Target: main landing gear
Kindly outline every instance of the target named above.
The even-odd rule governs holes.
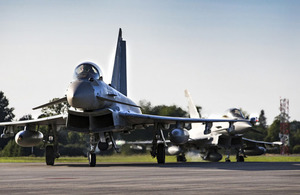
[[[45,156],[46,160],[46,164],[49,165],[54,165],[55,159],[54,147],[51,145],[47,145],[49,146],[46,146],[45,152],[46,152]]]
[[[166,142],[163,133],[162,129],[162,125],[157,123],[154,125],[155,131],[155,132],[152,144],[151,156],[154,158],[156,157],[157,159],[157,163],[160,164],[165,164],[165,152]]]
[[[241,149],[237,149],[236,158],[236,162],[244,162],[244,158],[246,157],[243,151],[243,149],[239,148]],[[227,158],[226,156],[225,161],[226,162],[231,162],[230,157],[230,149],[226,149]]]
[[[184,152],[183,154],[177,155],[177,162],[179,162],[183,163],[187,161],[186,156],[185,158]]]
[[[165,162],[165,147],[163,143],[161,143],[157,145],[157,160],[158,164],[164,164]]]
[[[46,136],[47,140],[44,140],[46,146],[45,149],[45,157],[46,165],[48,165],[53,166],[55,162],[55,159],[60,157],[58,156],[60,156],[58,152],[58,143],[56,127],[55,125],[49,125],[48,128],[48,135]]]
[[[246,156],[244,153],[243,149],[241,148],[237,150],[236,157],[237,162],[244,162],[244,159]]]
[[[95,167],[96,165],[96,154],[93,152],[88,152],[88,156],[89,166],[91,167]]]

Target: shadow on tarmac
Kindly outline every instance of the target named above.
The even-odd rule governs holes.
[[[234,170],[255,171],[260,171],[281,170],[300,170],[300,162],[233,162],[229,163],[221,162],[197,162],[175,163],[158,164],[154,163],[101,163],[101,162],[96,165],[96,167],[146,167],[169,168],[190,168],[213,169]],[[89,164],[75,164],[59,163],[53,166],[82,167],[89,167]]]

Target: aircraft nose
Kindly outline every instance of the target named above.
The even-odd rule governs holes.
[[[251,129],[252,127],[252,125],[248,122],[237,122],[237,124],[235,126],[235,131],[242,133],[243,133]]]
[[[85,110],[88,110],[93,109],[93,103],[95,102],[95,98],[94,89],[92,85],[91,85],[89,81],[76,81],[72,83],[71,83],[68,89],[67,94],[67,99],[69,104],[73,107],[77,108],[81,108]]]

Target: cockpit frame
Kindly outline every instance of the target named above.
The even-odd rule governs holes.
[[[95,64],[90,62],[86,62],[82,63],[75,68],[74,75],[74,79],[79,80],[101,80],[103,79],[102,72],[99,67]]]

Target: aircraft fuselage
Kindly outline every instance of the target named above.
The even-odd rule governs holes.
[[[102,78],[101,71],[97,65],[90,62],[85,62],[76,67],[75,72],[75,79],[69,86],[67,90],[66,98],[68,102],[74,109],[68,109],[67,129],[80,132],[90,133],[95,132],[118,131],[128,130],[133,129],[132,125],[127,123],[127,122],[118,116],[118,112],[141,113],[140,107],[135,104],[135,103],[112,86],[105,83]]]
[[[103,81],[101,76],[85,75],[86,76],[77,75],[77,77],[69,86],[67,90],[67,100],[69,104],[73,107],[82,111],[97,111],[103,109],[109,109],[119,111],[132,112],[137,113],[141,113],[140,109],[134,102],[111,86],[107,84]],[[101,72],[98,66],[90,62],[86,62],[78,66],[75,70],[79,67],[83,65],[90,68],[95,70],[99,73]]]

